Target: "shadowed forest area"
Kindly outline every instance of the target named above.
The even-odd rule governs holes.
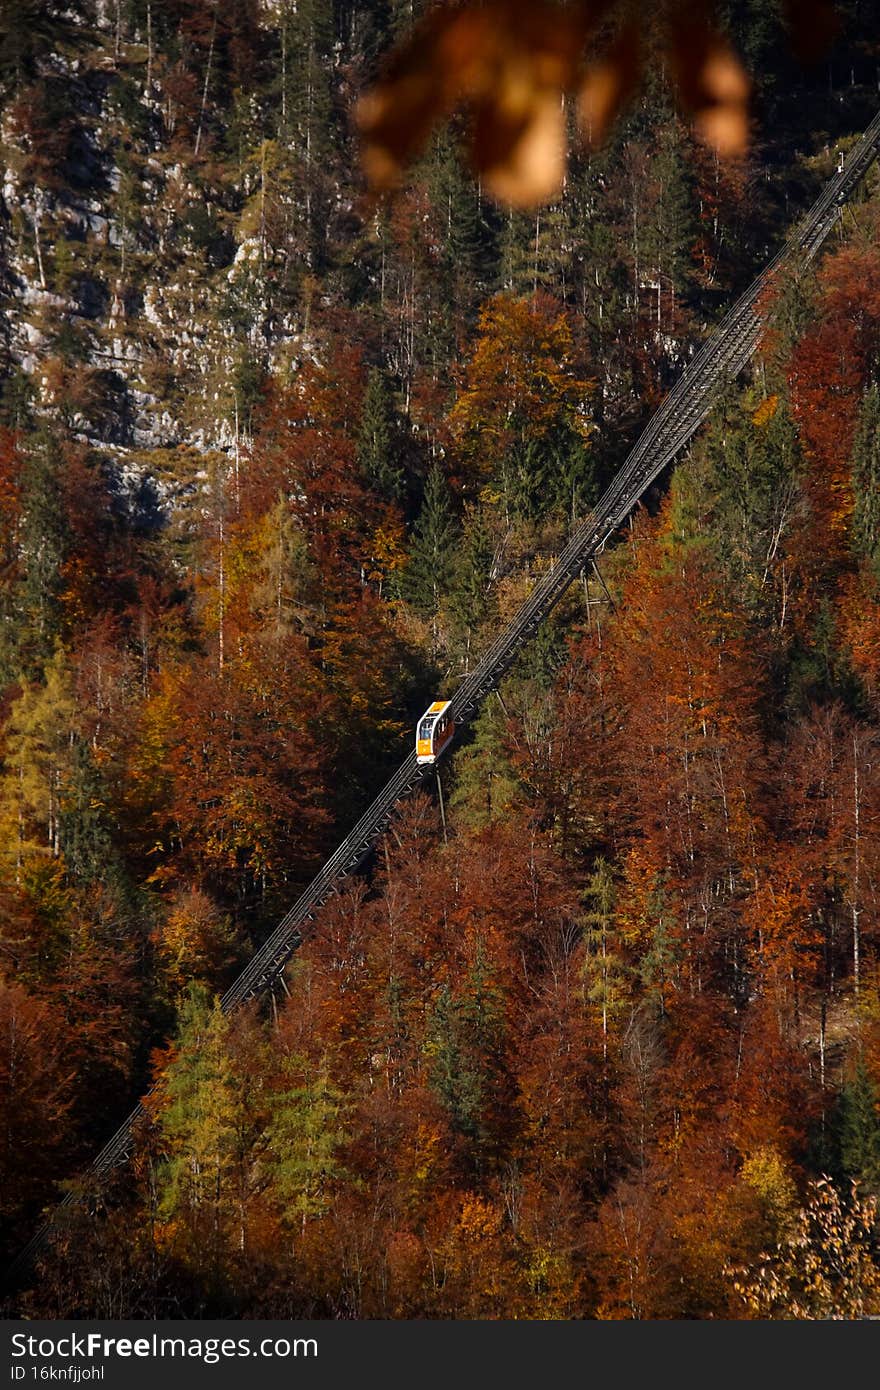
[[[0,23],[0,1238],[6,1263],[154,1081],[135,1155],[92,1204],[73,1208],[8,1307],[30,1318],[857,1318],[880,1311],[880,176],[874,168],[810,271],[780,286],[753,369],[727,385],[702,435],[558,608],[442,764],[445,822],[432,784],[405,802],[368,868],[325,906],[275,994],[226,1018],[216,1000],[411,747],[415,719],[434,697],[448,697],[564,546],[699,343],[781,243],[878,108],[880,9],[874,0],[840,0],[838,39],[812,67],[800,66],[774,0],[725,0],[717,13],[754,82],[750,153],[728,162],[695,137],[676,104],[658,32],[645,20],[643,85],[598,150],[574,145],[559,201],[528,212],[493,202],[462,158],[462,117],[434,129],[394,199],[367,199],[351,113],[389,46],[425,7],[396,0],[9,0]]]

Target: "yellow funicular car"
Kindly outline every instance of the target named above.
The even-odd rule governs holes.
[[[453,721],[447,714],[451,701],[434,701],[418,722],[416,734],[416,753],[418,763],[433,763],[451,740],[454,734],[455,726]]]

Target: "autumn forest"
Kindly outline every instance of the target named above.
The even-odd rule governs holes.
[[[552,564],[698,346],[782,242],[878,109],[880,10],[875,0],[838,0],[836,37],[804,63],[789,9],[775,0],[721,0],[716,18],[751,77],[749,151],[730,160],[693,131],[664,48],[663,5],[639,6],[643,58],[631,101],[595,148],[573,140],[560,194],[531,208],[490,193],[468,165],[463,114],[435,123],[391,196],[369,197],[352,111],[424,4],[388,0],[6,0],[0,16],[0,1245],[8,1265],[138,1099],[147,1096],[132,1159],[58,1221],[52,1240],[4,1293],[6,1313],[46,1318],[849,1319],[880,1314],[880,180],[872,168],[810,269],[776,285],[753,367],[721,389],[708,424],[556,608],[421,790],[404,800],[364,869],[339,886],[271,994],[224,1015],[218,999],[412,747],[415,721],[433,699],[448,697]]]

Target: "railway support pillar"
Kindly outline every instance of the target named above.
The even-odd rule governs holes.
[[[441,816],[441,820],[443,832],[444,844],[448,844],[447,826],[446,821],[444,800],[443,796],[440,764],[438,762],[435,766],[435,772]]]

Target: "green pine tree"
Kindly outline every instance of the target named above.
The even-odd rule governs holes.
[[[780,282],[774,288],[774,297],[770,317],[774,331],[773,348],[767,364],[774,382],[774,390],[778,380],[782,379],[793,349],[803,334],[814,321],[816,313],[815,302],[816,298],[815,281],[807,274],[794,271],[783,272]]]
[[[563,423],[547,435],[543,443],[545,457],[546,499],[543,513],[556,512],[563,518],[572,527],[589,509],[596,500],[599,493],[595,453],[569,425]]]
[[[293,1226],[304,1232],[308,1222],[325,1214],[332,1206],[334,1186],[348,1176],[340,1158],[340,1152],[347,1140],[344,1094],[332,1083],[326,1063],[315,1069],[302,1058],[291,1057],[286,1060],[286,1072],[295,1084],[272,1097],[273,1116],[269,1129],[271,1188],[286,1225]]]
[[[615,889],[611,868],[605,859],[600,857],[588,882],[586,895],[589,906],[584,918],[584,943],[586,949],[583,968],[583,980],[585,995],[589,1004],[599,1015],[603,1041],[603,1055],[607,1058],[609,1029],[626,1002],[626,994],[623,962],[613,947],[612,930],[614,917]]]
[[[436,639],[436,621],[441,605],[449,590],[455,558],[454,550],[459,528],[453,512],[451,494],[440,465],[435,462],[428,473],[422,506],[414,528],[414,538],[409,560],[402,574],[401,585],[404,599],[421,614],[433,620]]]
[[[99,882],[120,891],[124,886],[124,872],[114,840],[112,823],[107,803],[108,793],[104,778],[93,760],[88,743],[78,739],[73,749],[66,784],[61,791],[59,821],[59,842],[67,869],[76,878],[85,883]]]
[[[859,1058],[853,1075],[842,1088],[839,1099],[838,1126],[841,1167],[846,1178],[857,1180],[867,1192],[880,1196],[880,1096],[862,1058]]]
[[[0,423],[16,431],[30,431],[33,422],[32,409],[35,393],[33,385],[28,375],[16,365],[10,362],[0,378]]]
[[[449,130],[439,133],[435,141],[428,179],[428,183],[440,230],[441,258],[438,269],[443,283],[446,316],[444,326],[448,334],[450,350],[454,347],[456,327],[471,326],[480,303],[494,291],[498,283],[497,215],[492,207],[481,202],[479,187],[467,172],[462,150]]]
[[[505,715],[499,700],[491,699],[486,701],[473,723],[471,737],[459,748],[454,765],[454,786],[450,800],[450,806],[458,823],[469,829],[478,830],[493,822],[505,819],[522,798],[522,790],[505,751]]]
[[[401,500],[405,491],[405,474],[400,462],[401,449],[398,425],[395,415],[393,395],[386,373],[377,367],[369,371],[358,442],[358,460],[361,471],[372,487],[388,500]]]
[[[604,148],[588,156],[574,151],[566,189],[572,240],[577,249],[569,269],[572,299],[587,326],[595,360],[602,360],[610,370],[614,348],[624,331],[631,309],[631,287],[629,270],[625,258],[625,244],[616,221],[614,207],[609,205],[609,187],[621,162],[623,145],[620,129],[614,128]],[[615,370],[624,370],[622,361]],[[601,410],[601,395],[596,406]]]
[[[327,176],[335,154],[336,137],[332,84],[334,65],[334,8],[330,0],[284,0],[280,16],[279,139],[282,144],[293,148],[299,161],[303,224],[309,265],[313,271],[320,268],[325,256],[327,236]]]
[[[880,576],[880,387],[874,382],[865,395],[853,448],[852,473],[854,504],[852,523],[852,547],[857,556],[868,561]]]
[[[571,232],[568,205],[561,202],[531,214],[511,211],[503,218],[498,235],[498,279],[502,287],[513,294],[527,296],[542,290],[564,300],[567,288],[566,280],[571,260]]]
[[[468,509],[465,520],[462,542],[458,549],[450,594],[450,614],[464,632],[466,658],[469,658],[473,636],[489,616],[493,606],[491,580],[494,557],[494,544],[482,507],[475,506]]]
[[[782,543],[795,518],[803,461],[797,435],[786,400],[780,396],[770,397],[755,410],[754,401],[730,386],[719,399],[701,456],[693,467],[692,534],[682,539],[704,545],[707,535],[745,605],[758,610],[772,597],[771,576],[783,553]],[[712,520],[705,525],[707,512]]]
[[[499,1137],[496,1123],[498,1107],[506,1090],[504,1054],[505,1022],[504,998],[479,950],[476,959],[460,992],[454,992],[446,983],[438,990],[428,1023],[426,1039],[426,1051],[430,1060],[430,1082],[447,1110],[452,1128],[473,1144],[477,1167],[481,1166]]]
[[[165,1077],[167,1101],[158,1118],[159,1137],[164,1156],[158,1175],[158,1213],[163,1220],[181,1224],[190,1234],[191,1253],[206,1269],[219,1269],[226,1232],[236,1156],[237,1088],[228,1051],[230,1020],[224,1016],[216,999],[212,1002],[203,987],[193,985],[182,1006],[174,1056]]]
[[[42,431],[34,437],[27,450],[22,475],[22,516],[21,541],[24,563],[19,599],[23,611],[22,628],[22,648],[26,670],[31,674],[37,673],[52,652],[61,628],[62,615],[61,598],[64,586],[62,568],[68,549],[69,539],[60,480],[62,457],[58,442],[50,432]]]
[[[677,916],[674,900],[663,877],[657,873],[647,902],[646,923],[648,930],[648,945],[638,965],[638,974],[648,1000],[660,1016],[665,1016],[667,996],[676,977],[680,953],[677,937]]]
[[[645,273],[659,282],[661,299],[657,317],[658,327],[664,325],[663,296],[671,293],[675,299],[686,295],[691,285],[692,273],[691,251],[697,227],[694,184],[690,161],[684,149],[681,133],[674,120],[663,125],[660,142],[652,161],[652,171],[657,194],[654,203],[646,213],[641,249]]]
[[[252,435],[254,428],[254,414],[262,400],[267,378],[265,368],[259,357],[245,343],[238,353],[231,373],[232,401],[231,413],[239,431],[247,435]]]

